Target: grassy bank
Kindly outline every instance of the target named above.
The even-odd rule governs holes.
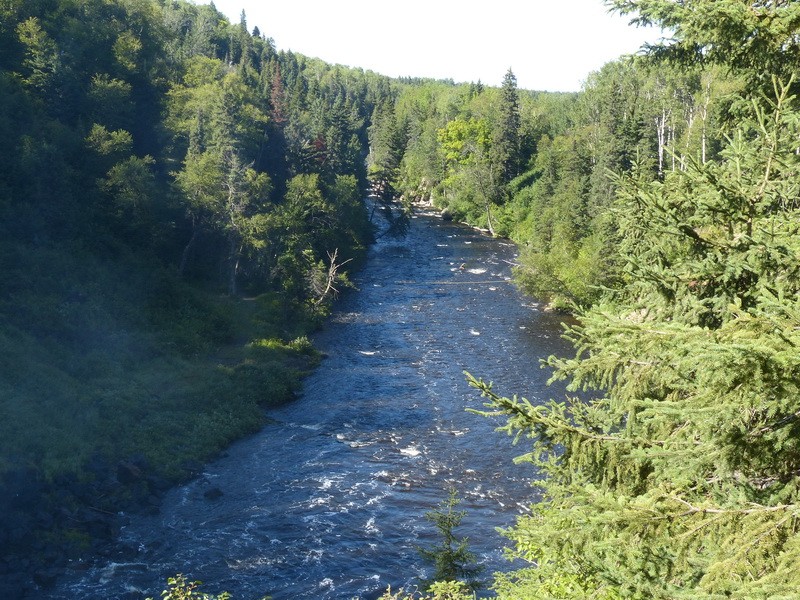
[[[162,492],[197,469],[232,441],[258,429],[264,422],[264,408],[292,399],[304,372],[313,367],[319,357],[305,336],[318,324],[305,310],[272,293],[252,298],[233,298],[185,283],[167,270],[154,272],[131,257],[97,258],[96,253],[59,249],[14,247],[4,254],[5,289],[0,302],[0,480],[6,493],[0,497],[0,538],[7,553],[0,558],[0,581],[26,571],[45,584],[50,576],[40,571],[43,563],[51,567],[113,536],[117,527],[113,514],[155,505]]]

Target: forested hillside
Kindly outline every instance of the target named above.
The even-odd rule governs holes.
[[[191,475],[202,460],[263,422],[262,406],[288,400],[316,356],[305,335],[318,323],[373,235],[364,205],[368,127],[373,108],[392,95],[393,83],[375,74],[328,65],[290,52],[278,52],[271,41],[243,21],[232,25],[212,6],[169,0],[0,2],[0,257],[3,279],[0,303],[0,478],[4,492],[0,501],[0,588],[11,597],[30,582],[30,568],[44,583],[50,579],[47,568],[114,533],[118,524],[112,516],[132,504],[153,503],[174,479]]]
[[[518,90],[513,72],[507,72],[501,89],[483,87],[479,84],[454,86],[432,83],[402,88],[391,119],[385,109],[373,123],[373,149],[377,174],[407,199],[430,201],[456,218],[518,242],[522,251],[518,278],[530,293],[562,308],[592,304],[605,289],[619,284],[622,266],[617,258],[618,227],[612,210],[618,184],[608,175],[636,169],[642,178],[662,179],[669,173],[685,170],[692,159],[704,163],[717,156],[730,123],[736,116],[735,94],[744,84],[740,77],[711,64],[658,62],[651,57],[637,56],[614,61],[589,76],[580,94],[559,94]]]

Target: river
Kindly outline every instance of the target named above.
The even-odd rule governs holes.
[[[515,246],[419,212],[406,239],[382,239],[371,249],[369,262],[354,280],[359,291],[347,293],[314,343],[327,357],[305,381],[302,395],[294,402],[269,412],[270,423],[258,434],[233,445],[223,457],[206,466],[200,477],[167,493],[158,515],[133,515],[120,536],[126,559],[103,559],[63,577],[48,597],[114,600],[159,596],[167,578],[177,573],[205,581],[204,592],[230,591],[236,600],[251,600],[270,595],[274,600],[376,598],[390,585],[395,589],[431,572],[416,550],[438,542],[433,524],[423,517],[445,499],[451,486],[458,490],[466,515],[455,534],[470,538],[470,547],[489,573],[512,568],[501,554],[505,541],[494,528],[510,526],[535,498],[532,467],[511,463],[524,447],[513,447],[509,436],[493,431],[501,422],[469,413],[466,408],[482,408],[481,399],[466,383],[463,370],[495,382],[495,390],[506,395],[517,393],[537,402],[563,393],[546,387],[548,372],[539,367],[541,357],[570,351],[560,336],[560,316],[542,311],[510,283],[510,264],[515,259]]]

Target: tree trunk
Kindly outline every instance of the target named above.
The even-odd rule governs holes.
[[[658,171],[659,177],[662,177],[664,173],[664,156],[666,144],[667,126],[668,115],[666,109],[662,109],[662,114],[654,119],[656,127],[658,150]]]
[[[701,140],[701,159],[702,165],[706,163],[707,159],[706,155],[707,151],[707,122],[709,107],[711,100],[711,84],[710,81],[706,83],[704,101],[701,112],[702,123]]]
[[[236,296],[238,293],[238,271],[240,264],[242,246],[238,242],[235,236],[232,235],[230,241],[230,254],[229,258],[230,262],[230,267],[228,287],[228,292],[230,296]]]
[[[676,161],[675,134],[676,132],[674,123],[671,123],[669,129],[668,145],[672,147],[671,158],[671,169],[673,173],[676,169]]]
[[[344,265],[353,259],[348,259],[340,263],[337,263],[338,251],[338,247],[333,253],[329,252],[327,253],[329,258],[329,266],[326,278],[326,284],[323,291],[322,289],[317,298],[313,303],[315,307],[321,304],[331,292],[337,295],[339,291],[335,286],[339,269]]]
[[[198,229],[196,225],[196,220],[193,216],[192,221],[192,233],[190,238],[183,250],[178,270],[179,277],[183,277],[190,254],[194,247],[198,234]]]

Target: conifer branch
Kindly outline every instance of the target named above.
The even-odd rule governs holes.
[[[549,417],[547,407],[533,407],[524,397],[521,403],[516,397],[510,398],[502,397],[491,391],[491,384],[488,384],[481,379],[476,379],[469,373],[465,372],[469,385],[481,391],[481,396],[489,398],[488,407],[497,406],[499,410],[490,412],[467,409],[472,412],[486,416],[495,416],[512,415],[520,418],[527,422],[526,429],[535,429],[537,425],[541,427],[555,429],[565,433],[575,435],[589,441],[621,443],[638,446],[663,447],[667,442],[658,440],[649,440],[642,438],[598,434],[570,424],[563,419]],[[517,427],[523,428],[518,422]]]
[[[745,508],[727,509],[715,507],[700,507],[692,505],[691,503],[677,496],[670,495],[666,497],[685,506],[688,509],[676,516],[686,516],[696,514],[731,515],[739,515],[743,516],[757,514],[764,514],[783,511],[795,511],[800,510],[800,505],[796,504],[783,504],[772,506],[766,506],[755,503],[750,503],[751,508]]]
[[[749,437],[756,437],[776,430],[784,426],[797,420],[800,416],[800,410],[786,416],[772,424],[763,426],[757,430],[748,433]]]

